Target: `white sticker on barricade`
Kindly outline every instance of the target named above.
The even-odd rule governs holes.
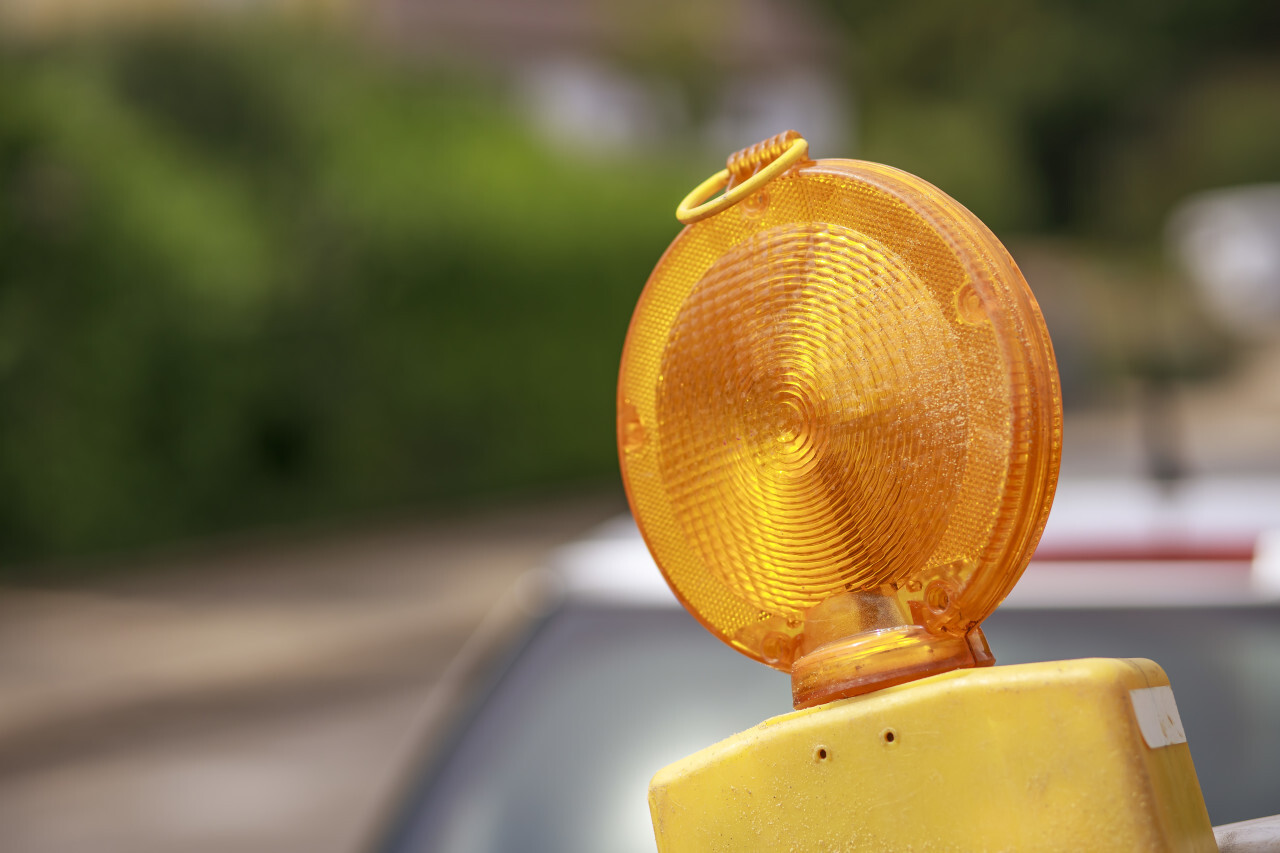
[[[1131,690],[1130,695],[1140,730],[1147,745],[1153,749],[1186,742],[1186,735],[1180,718],[1171,687],[1167,686],[1155,687]]]

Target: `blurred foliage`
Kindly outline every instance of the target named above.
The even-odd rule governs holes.
[[[5,562],[116,548],[255,525],[335,517],[613,477],[613,386],[624,325],[656,255],[675,233],[671,206],[706,170],[651,158],[573,159],[541,144],[498,87],[482,79],[373,56],[372,50],[324,35],[207,29],[0,47],[0,556]],[[812,0],[838,27],[844,71],[859,106],[859,155],[916,172],[958,198],[1003,235],[1023,233],[1140,247],[1128,253],[1158,269],[1160,228],[1172,204],[1195,189],[1280,178],[1280,8],[1273,0],[1064,2]],[[699,38],[723,3],[699,8],[663,1],[680,14],[627,13],[634,44],[617,46],[617,61],[635,73],[678,81],[694,124],[710,113],[722,81]],[[1112,318],[1128,338],[1146,313]],[[1175,311],[1178,342],[1196,319]]]
[[[546,151],[481,82],[374,61],[359,49],[313,37],[154,33],[106,43],[79,42],[8,50],[0,59],[0,554],[9,559],[124,547],[250,525],[319,518],[611,476],[615,469],[612,412],[618,353],[630,311],[657,253],[676,231],[670,208],[691,177],[656,162],[574,162]]]
[[[851,45],[845,70],[863,102],[861,157],[894,163],[945,188],[1001,233],[1056,231],[1109,239],[1149,239],[1156,236],[1172,203],[1196,190],[1236,183],[1280,180],[1280,5],[1271,0],[1106,0],[989,0],[886,3],[879,0],[816,0],[819,8],[841,23]]]

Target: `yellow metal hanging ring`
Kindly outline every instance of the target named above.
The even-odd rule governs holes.
[[[693,224],[723,211],[757,192],[767,183],[806,157],[809,143],[803,138],[799,137],[792,140],[784,152],[743,181],[715,198],[709,198],[729,184],[730,174],[729,169],[723,169],[700,184],[685,197],[676,210],[677,220],[686,225]]]

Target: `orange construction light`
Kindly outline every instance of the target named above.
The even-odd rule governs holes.
[[[618,437],[622,472],[633,513],[653,556],[679,599],[711,632],[744,654],[792,674],[794,706],[802,708],[946,671],[994,663],[979,626],[1020,578],[1038,541],[1052,501],[1061,453],[1061,400],[1054,354],[1038,307],[1015,263],[992,233],[958,202],[917,177],[883,165],[843,159],[810,160],[804,139],[789,132],[730,156],[727,167],[694,190],[676,212],[686,225],[654,269],[635,310],[622,357],[618,395]]]

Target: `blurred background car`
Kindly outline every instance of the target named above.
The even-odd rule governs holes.
[[[790,679],[718,643],[676,602],[628,515],[555,552],[547,572],[526,576],[494,613],[489,629],[457,664],[470,675],[440,685],[456,701],[452,726],[408,767],[406,784],[387,826],[371,848],[388,853],[464,851],[642,851],[655,849],[647,799],[648,780],[659,768],[790,709]],[[1040,554],[1009,598],[983,625],[1000,664],[1092,657],[1148,657],[1162,664],[1171,679],[1209,814],[1218,825],[1269,816],[1280,806],[1280,685],[1275,662],[1280,655],[1280,588],[1267,561],[1244,559],[1237,544],[1280,525],[1280,482],[1245,492],[1210,488],[1169,504],[1154,490],[1106,481],[1064,483]],[[520,641],[484,646],[501,624],[524,627]],[[1104,516],[1104,533],[1091,541],[1078,534]],[[1213,528],[1203,522],[1225,509],[1235,523]],[[1187,534],[1179,540],[1150,534],[1179,527]]]
[[[421,744],[448,730],[438,683],[496,600],[559,544],[624,511],[614,452],[614,381],[625,324],[649,270],[676,231],[673,205],[730,151],[794,126],[821,156],[857,156],[919,173],[973,210],[1009,245],[1041,302],[1058,354],[1066,408],[1063,500],[1053,518],[1072,532],[1040,554],[1063,566],[1058,597],[1093,570],[1158,601],[1191,584],[1212,608],[1230,608],[1267,573],[1280,457],[1280,370],[1274,193],[1280,171],[1280,11],[1269,1],[1083,4],[712,0],[700,2],[309,0],[0,0],[0,825],[6,850],[351,850],[375,832]],[[1198,665],[1173,673],[1179,700],[1213,690],[1222,667],[1245,668],[1258,696],[1277,680],[1274,646],[1241,640]],[[1003,662],[1034,653],[1022,634],[995,648]],[[1269,706],[1232,687],[1239,713]],[[770,697],[742,726],[782,709]],[[1122,641],[1083,653],[1129,654]],[[1213,762],[1192,734],[1197,763]]]

